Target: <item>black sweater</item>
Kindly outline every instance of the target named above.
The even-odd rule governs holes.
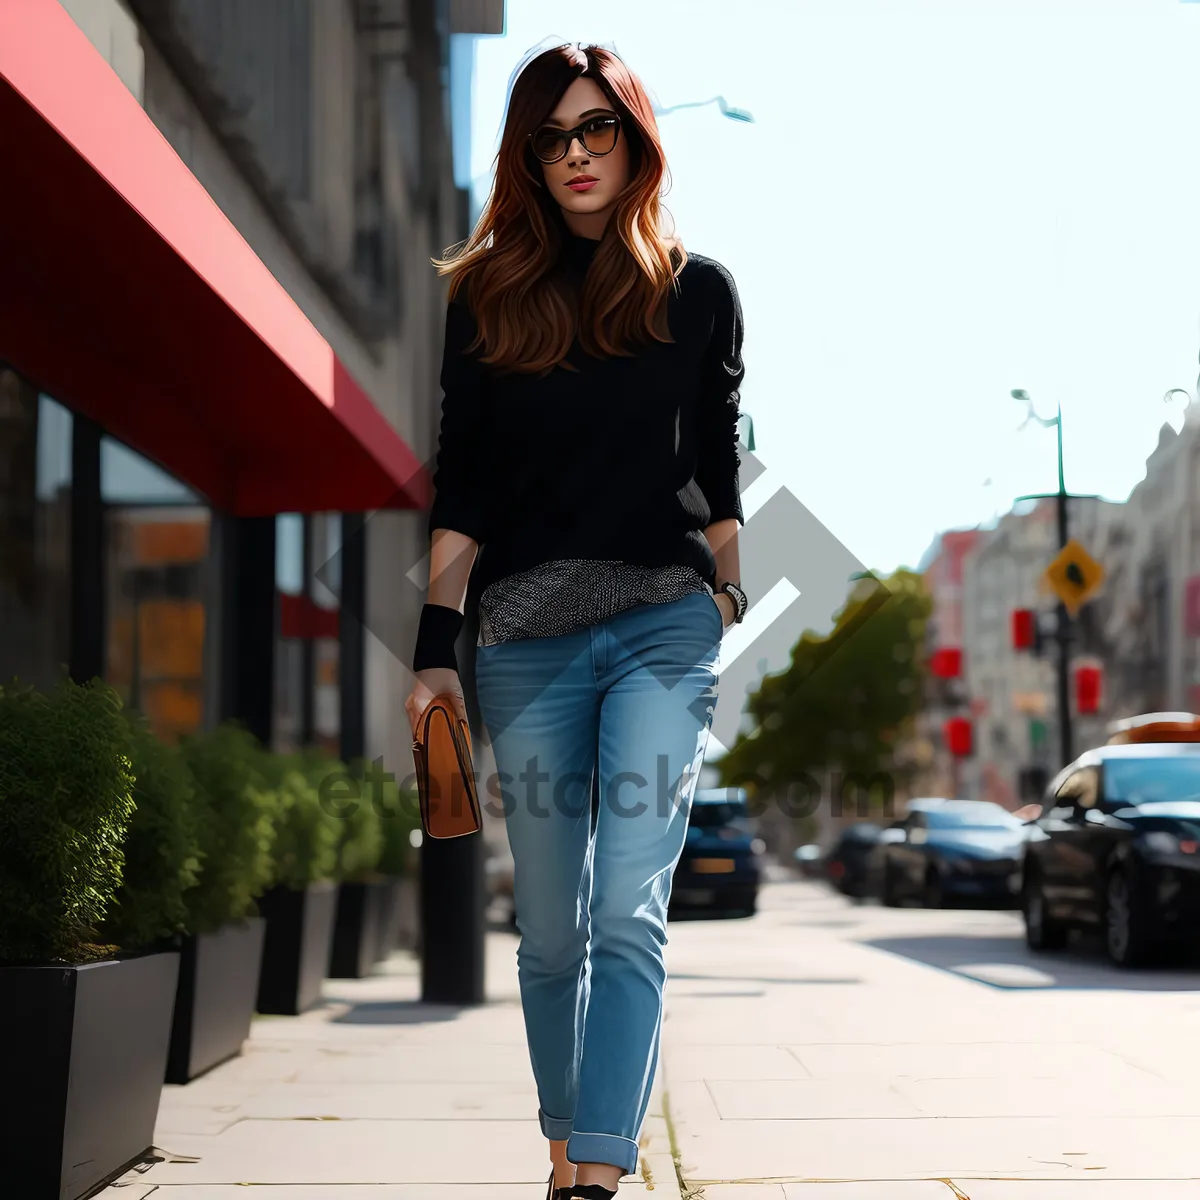
[[[646,566],[676,564],[692,567],[713,585],[716,563],[702,530],[714,521],[733,518],[744,524],[740,500],[738,434],[743,328],[739,299],[731,275],[714,260],[690,254],[667,303],[672,344],[657,344],[633,357],[598,359],[585,354],[576,342],[570,355],[579,372],[557,368],[544,377],[496,374],[464,352],[476,334],[474,319],[463,301],[449,304],[441,381],[444,397],[429,533],[441,527],[465,533],[482,546],[475,567],[481,588],[513,572],[564,558],[615,560]],[[567,267],[585,273],[598,242],[570,235],[563,250]]]

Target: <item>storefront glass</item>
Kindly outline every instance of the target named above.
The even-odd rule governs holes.
[[[341,749],[338,615],[341,584],[340,540],[341,522],[339,513],[325,513],[308,515],[284,514],[277,518],[276,551],[277,635],[276,640],[272,743],[278,752],[289,752],[304,746],[318,746],[336,757]]]
[[[69,411],[44,395],[9,368],[0,363],[0,684],[17,680],[44,689],[52,686],[67,671],[70,637],[70,515],[72,455],[72,418]]]
[[[105,512],[106,676],[129,705],[144,713],[159,736],[170,741],[199,729],[203,723],[207,574],[210,569],[210,516],[200,497],[164,471],[111,438],[101,441],[101,491]]]
[[[303,591],[304,556],[303,552],[304,518],[297,514],[281,514],[276,519],[276,641],[274,659],[274,688],[272,744],[277,753],[292,753],[303,744],[303,696],[305,667],[304,642],[291,635],[288,606],[296,606]]]
[[[333,755],[340,755],[340,718],[339,639],[336,634],[314,638],[313,706],[314,722],[314,742]],[[314,516],[310,523],[313,567],[312,596],[316,608],[324,613],[337,614],[340,603],[341,577],[341,514],[323,513]],[[328,624],[321,620],[316,627],[324,633]]]

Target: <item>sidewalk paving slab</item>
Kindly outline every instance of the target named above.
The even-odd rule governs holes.
[[[767,1184],[718,1184],[705,1186],[702,1200],[956,1200],[951,1190],[941,1183],[932,1181],[873,1181],[866,1183]]]
[[[764,888],[762,911],[751,920],[672,927],[663,1058],[670,1109],[685,1186],[705,1200],[753,1200],[757,1196],[886,1200],[940,1195],[958,1200],[1123,1200],[1126,1195],[1174,1200],[1180,1191],[1199,1196],[1200,1154],[1200,1089],[1195,1089],[1200,973],[1126,973],[1084,956],[1065,969],[1066,956],[1030,956],[1016,913],[937,912],[850,905],[819,887],[799,883]],[[1031,959],[1051,986],[998,986],[996,964],[1018,968]],[[804,1068],[796,1074],[781,1051]]]
[[[706,1186],[703,1191],[703,1200],[956,1200],[953,1191],[943,1183],[935,1181],[872,1181],[866,1182],[791,1184],[714,1184]]]
[[[529,1057],[526,1047],[489,1044],[464,1040],[434,1045],[416,1044],[373,1051],[332,1049],[293,1073],[289,1081],[304,1084],[349,1083],[460,1083],[468,1085],[482,1083],[503,1083],[529,1071]]]
[[[943,1182],[930,1180],[914,1181],[872,1181],[866,1182],[795,1184],[783,1185],[784,1200],[958,1200],[953,1189]]]
[[[175,1154],[198,1157],[197,1162],[155,1164],[146,1174],[146,1180],[162,1186],[205,1183],[271,1184],[494,1183],[536,1181],[546,1148],[534,1121],[486,1121],[473,1122],[368,1120],[348,1121],[285,1121],[243,1120],[213,1136],[177,1135],[160,1139]]]
[[[1122,973],[1089,961],[1065,971],[1051,955],[1037,958],[1041,974],[1068,987],[997,986],[990,962],[1019,966],[1024,949],[1014,914],[931,913],[852,906],[811,885],[770,885],[760,914],[752,920],[672,924],[662,1062],[643,1133],[639,1174],[622,1185],[620,1197],[681,1200],[671,1142],[680,1154],[686,1200],[1194,1200],[1200,1195],[1200,1047],[1193,1034],[1200,1012],[1200,975]],[[322,1006],[300,1017],[257,1019],[245,1054],[189,1085],[164,1089],[156,1143],[200,1162],[158,1162],[102,1193],[103,1200],[274,1200],[476,1200],[482,1184],[498,1200],[540,1200],[548,1171],[517,993],[513,938],[495,934],[489,941],[488,1005],[469,1009],[422,1005],[415,961],[398,955],[369,980],[326,982]]]
[[[904,1095],[896,1085],[886,1079],[809,1079],[803,1080],[743,1082],[709,1081],[708,1091],[720,1119],[733,1121],[782,1119],[793,1120],[865,1117],[892,1118],[921,1116],[921,1110],[916,1102]]]
[[[1094,1119],[1048,1118],[1002,1120],[956,1119],[861,1119],[802,1121],[736,1121],[702,1124],[689,1122],[685,1114],[675,1120],[684,1178],[689,1182],[765,1179],[894,1179],[1007,1177],[1051,1179],[1077,1177],[1090,1169],[1128,1178],[1181,1179],[1196,1175],[1200,1122],[1191,1118]]]
[[[895,1090],[912,1101],[923,1116],[954,1118],[974,1117],[988,1118],[1049,1117],[1067,1112],[1077,1117],[1200,1117],[1200,1088],[1149,1078],[1107,1080],[1088,1077],[1063,1079],[1037,1079],[1033,1088],[1028,1079],[1004,1078],[987,1080],[984,1088],[974,1079],[897,1079]]]
[[[969,1200],[1194,1200],[1200,1193],[1200,1178],[1170,1181],[1147,1179],[1035,1182],[1014,1182],[1006,1180],[977,1181],[962,1185]]]
[[[245,1100],[238,1108],[242,1119],[277,1120],[324,1119],[351,1120],[363,1119],[404,1120],[432,1119],[443,1120],[523,1120],[538,1107],[536,1091],[531,1080],[525,1087],[515,1082],[464,1083],[340,1083],[275,1085]]]
[[[488,1004],[468,1009],[420,1004],[418,966],[410,956],[397,955],[368,980],[325,981],[321,1006],[296,1018],[256,1018],[245,1053],[190,1084],[164,1087],[155,1143],[170,1154],[199,1161],[160,1161],[134,1170],[101,1194],[104,1200],[243,1200],[251,1194],[288,1200],[465,1200],[479,1196],[481,1185],[499,1200],[536,1200],[543,1196],[550,1163],[536,1120],[537,1106],[516,982],[515,939],[501,933],[488,938]],[[659,1080],[642,1133],[639,1170],[622,1185],[621,1196],[680,1200]]]
[[[239,1185],[193,1185],[160,1187],[153,1194],[153,1200],[260,1200],[543,1200],[548,1166],[539,1183],[489,1185],[483,1194],[479,1184],[308,1185],[263,1186],[250,1191]],[[624,1183],[619,1195],[637,1200],[676,1200],[678,1192],[665,1192],[661,1189],[649,1190],[642,1184]],[[114,1199],[126,1200],[127,1192],[123,1189],[113,1194]]]
[[[1014,1039],[956,1044],[933,1041],[895,1044],[864,1043],[860,1030],[859,1044],[796,1045],[787,1047],[815,1080],[843,1081],[859,1077],[928,1080],[993,1080],[1011,1076],[1024,1080],[1051,1080],[1083,1075],[1090,1079],[1112,1079],[1123,1084],[1144,1082],[1149,1076],[1102,1047],[1063,1040],[1049,1043],[1029,1043]],[[976,1026],[977,1040],[984,1031]]]
[[[696,1081],[760,1081],[806,1079],[811,1077],[798,1058],[784,1046],[764,1045],[733,1046],[729,1045],[682,1044],[677,1046],[665,1041],[663,1048],[663,1064],[673,1086]]]
[[[784,1200],[784,1193],[782,1185],[776,1184],[714,1184],[706,1186],[703,1193],[703,1200]]]

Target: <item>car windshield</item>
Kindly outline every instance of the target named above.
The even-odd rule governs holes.
[[[927,826],[932,829],[973,828],[989,828],[1018,829],[1023,828],[1022,822],[997,804],[980,802],[973,804],[966,804],[926,810]]]
[[[716,803],[696,803],[692,805],[690,816],[690,825],[700,828],[713,828],[733,824],[745,824],[737,819],[746,817],[745,805],[718,802]]]
[[[1135,807],[1145,803],[1200,801],[1200,756],[1188,755],[1139,759],[1108,759],[1104,764],[1105,799]]]

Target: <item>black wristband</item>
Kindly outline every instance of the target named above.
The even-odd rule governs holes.
[[[455,648],[455,644],[465,622],[465,615],[454,608],[426,602],[422,609],[413,657],[413,672],[435,668],[458,670]]]

